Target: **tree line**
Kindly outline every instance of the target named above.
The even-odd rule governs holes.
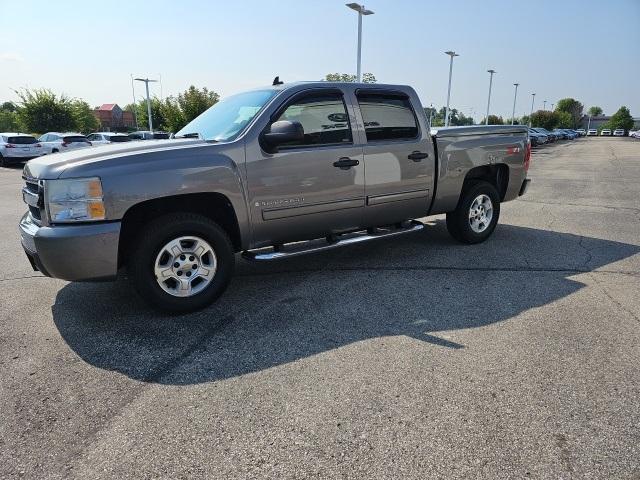
[[[91,107],[85,100],[70,98],[63,94],[58,95],[48,89],[23,89],[15,92],[20,100],[13,102],[0,103],[0,131],[12,131],[39,134],[50,131],[75,131],[87,134],[100,128],[100,124]],[[190,121],[219,101],[219,94],[206,88],[199,89],[191,85],[187,90],[175,96],[170,96],[162,100],[155,97],[151,99],[152,114],[154,128],[174,132],[178,131]],[[126,105],[124,109],[134,113],[141,128],[145,128],[148,123],[146,98],[134,104]]]

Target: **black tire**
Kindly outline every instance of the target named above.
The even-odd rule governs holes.
[[[495,187],[487,182],[478,180],[465,183],[461,197],[456,209],[452,212],[447,213],[446,218],[446,222],[448,231],[452,237],[462,243],[471,244],[481,243],[491,236],[498,222],[500,211],[500,197]],[[483,231],[477,232],[472,229],[469,216],[472,205],[475,199],[482,195],[488,196],[492,204],[492,216],[486,227]]]
[[[152,307],[174,313],[185,313],[201,309],[213,303],[225,290],[233,274],[235,262],[234,249],[226,232],[213,221],[203,216],[186,212],[168,214],[154,219],[143,227],[144,231],[137,239],[129,257],[128,268],[135,289]],[[212,247],[216,258],[216,268],[214,276],[202,291],[187,297],[178,297],[166,292],[158,283],[154,271],[156,259],[165,245],[172,240],[183,236],[192,236],[201,238]]]
[[[53,148],[51,153],[53,154],[54,153],[58,153],[59,151],[60,150]]]
[[[0,154],[0,167],[7,167],[9,165],[5,158]]]

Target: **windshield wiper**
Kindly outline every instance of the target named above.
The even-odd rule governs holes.
[[[200,134],[197,132],[192,132],[190,133],[184,134],[179,137],[180,138],[200,138]]]

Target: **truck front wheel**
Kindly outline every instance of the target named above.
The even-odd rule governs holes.
[[[473,244],[485,241],[493,232],[497,224],[500,212],[500,197],[495,187],[486,181],[472,181],[466,185],[456,209],[452,212],[447,213],[446,220],[447,228],[451,236],[462,243]]]
[[[233,274],[235,260],[233,247],[227,234],[221,227],[207,217],[190,213],[175,213],[162,216],[145,225],[129,257],[128,266],[133,283],[137,291],[150,305],[159,309],[176,313],[184,313],[204,308],[217,299],[225,290]]]

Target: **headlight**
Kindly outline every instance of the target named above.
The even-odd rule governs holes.
[[[88,221],[97,221],[106,219],[101,181],[98,177],[92,178],[51,180],[45,181],[45,187],[46,203],[51,223],[62,223]]]

